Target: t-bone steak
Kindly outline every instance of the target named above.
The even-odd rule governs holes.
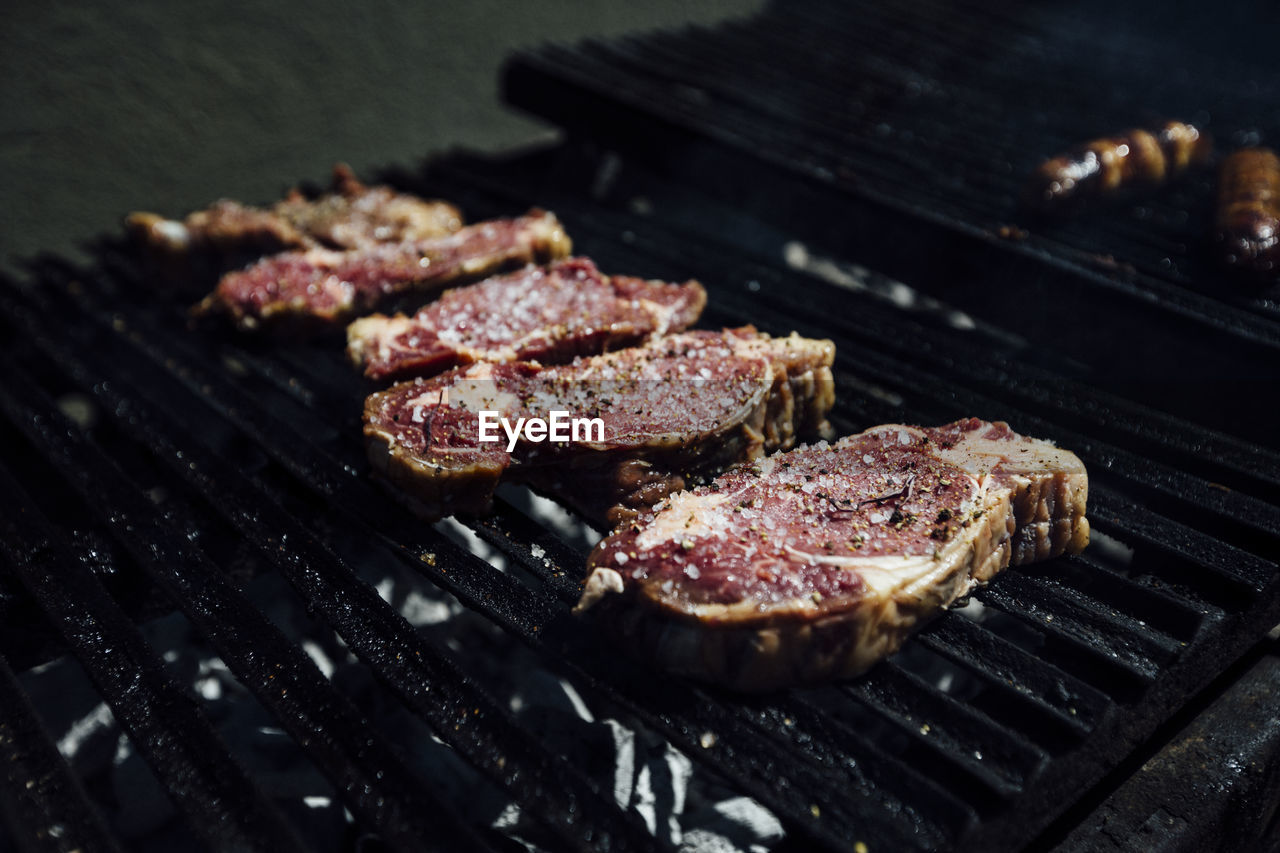
[[[722,332],[698,331],[668,336],[641,346],[550,367],[527,362],[479,363],[431,378],[402,382],[367,399],[364,415],[366,441],[374,471],[398,487],[426,517],[486,511],[500,478],[525,482],[568,503],[593,521],[610,521],[629,511],[652,504],[696,478],[795,444],[798,434],[821,435],[828,429],[825,417],[833,401],[832,343],[795,336],[774,338],[746,327]],[[520,417],[546,419],[557,410],[573,418],[599,418],[599,433],[584,428],[570,441],[540,440],[526,433],[511,449],[504,429],[498,429],[499,441],[480,442],[480,413],[488,411],[518,425]]]
[[[588,258],[568,258],[544,268],[534,266],[447,292],[413,316],[373,315],[356,320],[348,328],[348,354],[370,379],[382,380],[431,375],[453,367],[477,362],[536,361],[550,365],[629,346],[685,329],[696,321],[706,302],[706,292],[698,282],[671,284],[623,276],[604,276]]]
[[[478,279],[509,268],[546,262],[567,256],[572,246],[558,219],[551,213],[536,209],[521,217],[481,222],[442,237],[371,246],[345,251],[322,248],[276,254],[222,278],[214,291],[196,308],[199,313],[227,314],[242,330],[267,327],[305,333],[336,329],[355,316],[371,311],[390,301],[411,295],[421,296],[453,283]]]
[[[588,563],[590,572],[578,610],[598,612],[625,638],[625,645],[669,671],[748,692],[854,676],[895,650],[917,626],[1006,567],[1081,551],[1088,542],[1086,469],[1075,455],[1046,442],[1017,435],[1006,424],[970,419],[935,428],[889,424],[829,443],[820,442],[735,468],[706,485],[672,495],[619,526],[594,549]]]

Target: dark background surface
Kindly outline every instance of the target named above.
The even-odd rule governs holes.
[[[553,131],[500,105],[497,76],[503,59],[518,47],[721,19],[751,13],[761,0],[649,0],[643,3],[567,0],[400,3],[169,3],[158,0],[113,5],[84,2],[48,4],[19,0],[0,12],[6,38],[0,66],[0,261],[10,270],[15,259],[43,250],[69,254],[79,242],[119,227],[120,217],[137,208],[175,216],[222,196],[253,202],[269,201],[299,180],[325,181],[334,161],[346,161],[360,173],[388,164],[413,165],[428,155],[457,147],[496,151],[552,138]]]

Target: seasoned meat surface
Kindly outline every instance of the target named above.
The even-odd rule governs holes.
[[[447,292],[413,316],[374,315],[357,320],[348,327],[348,355],[370,378],[379,380],[432,375],[454,366],[483,361],[494,363],[531,359],[548,365],[628,346],[684,329],[695,322],[706,302],[705,290],[695,281],[679,285],[620,276],[604,276],[588,258],[570,258],[542,268],[535,266]]]
[[[795,443],[798,434],[818,435],[826,429],[825,415],[833,401],[830,367],[835,351],[830,343],[797,337],[772,338],[749,327],[721,332],[691,332],[664,337],[640,347],[547,367],[525,362],[499,364],[479,363],[432,378],[403,382],[370,397],[365,406],[365,434],[373,469],[400,489],[426,516],[485,511],[499,479],[528,482],[600,522],[653,503],[692,479]],[[509,425],[561,411],[575,418],[600,419],[600,429],[562,442],[526,436],[514,443],[499,429],[496,441],[480,441],[481,413],[488,411],[507,419]]]
[[[917,625],[1004,568],[1081,550],[1088,543],[1087,474],[1077,457],[1046,442],[1018,436],[1005,424],[969,419],[933,429],[891,424],[829,443],[806,446],[733,469],[704,486],[673,494],[615,529],[589,556],[590,572],[579,610],[599,609],[622,632],[629,647],[675,672],[742,690],[761,690],[855,675],[897,648]]]
[[[521,217],[480,222],[443,237],[341,251],[323,248],[277,254],[223,277],[214,291],[196,309],[201,312],[226,314],[242,329],[269,327],[305,332],[332,329],[354,317],[407,294],[423,294],[455,282],[478,279],[510,267],[550,261],[567,255],[572,245],[555,215],[536,209]]]
[[[443,236],[462,228],[462,216],[455,206],[443,201],[422,199],[381,186],[365,187],[344,164],[335,167],[333,191],[311,200],[296,190],[267,210],[224,199],[179,221],[167,219],[154,213],[138,212],[126,217],[126,226],[134,239],[168,277],[232,270],[267,255],[290,250],[318,248],[350,249]]]

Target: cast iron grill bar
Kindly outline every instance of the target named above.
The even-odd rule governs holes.
[[[1114,566],[1106,559],[1087,552],[1069,558],[1068,565],[1075,564],[1085,567],[1101,576],[1117,577],[1137,583],[1160,601],[1167,600],[1175,603],[1161,613],[1162,617],[1176,620],[1179,632],[1194,637],[1209,624],[1227,617],[1231,609],[1233,596],[1224,595],[1219,582],[1189,568],[1185,571],[1178,571],[1175,566],[1163,566],[1158,574],[1149,571],[1136,560],[1133,566]]]
[[[980,708],[1002,723],[1011,725],[1009,718],[1018,719],[1029,710],[1041,718],[1032,731],[1048,733],[1059,743],[1077,741],[1096,728],[1113,706],[1105,693],[1050,663],[1043,661],[1001,636],[966,618],[941,618],[917,635],[917,640],[927,648],[979,675],[997,691],[998,701],[980,704]]]
[[[873,761],[889,770],[877,780],[880,785],[897,772],[889,762],[915,768],[927,768],[927,778],[932,788],[945,790],[966,804],[975,813],[969,829],[984,817],[1008,808],[1010,801],[1024,790],[1026,779],[1013,783],[992,774],[970,755],[960,753],[927,739],[919,723],[913,726],[886,707],[864,702],[860,697],[839,691],[819,688],[810,691],[803,702],[785,710],[771,707],[764,712],[773,723],[794,719],[797,742],[802,743],[811,737],[841,745],[862,761]],[[907,743],[906,748],[894,743],[895,734]],[[922,799],[931,796],[921,791]]]
[[[768,28],[752,22],[732,23],[704,32],[709,50],[697,57],[681,56],[669,39],[643,35],[606,43],[592,43],[597,49],[624,44],[629,48],[627,59],[649,74],[661,72],[664,77],[692,79],[715,90],[716,95],[788,122],[802,122],[808,132],[827,137],[849,138],[852,134],[860,149],[888,155],[888,141],[877,144],[876,121],[884,117],[873,110],[848,110],[835,114],[825,111],[841,79],[856,86],[862,101],[881,106],[902,94],[903,82],[932,83],[901,59],[910,48],[909,28],[876,28],[873,20],[866,29],[886,48],[882,54],[858,56],[857,77],[850,81],[847,57],[825,45],[809,56],[807,79],[814,85],[794,90],[794,98],[783,99],[753,96],[777,91],[770,85],[789,80],[798,62],[789,50],[807,32],[800,13],[772,19]],[[946,143],[958,163],[976,167],[986,165],[982,157],[1004,141],[981,138],[966,126],[948,125],[924,115],[916,117],[932,135],[921,143],[937,148]],[[952,86],[948,92],[968,114],[993,116],[993,100],[971,89]],[[766,49],[777,60],[741,69],[735,50]],[[928,169],[937,181],[955,182],[958,173],[940,171],[936,160],[919,163],[898,159],[898,165]],[[950,29],[942,38],[961,51],[969,37]],[[661,53],[670,63],[659,69],[644,61],[646,51]],[[981,172],[973,178],[985,179],[996,194],[1004,187]],[[705,74],[706,64],[715,63],[717,74]],[[815,118],[825,113],[829,120],[825,124]],[[899,45],[896,51],[886,41]]]
[[[1079,555],[1064,555],[1055,566],[1053,577],[1055,582],[1067,585],[1102,602],[1107,602],[1131,617],[1149,625],[1166,635],[1180,642],[1189,642],[1195,638],[1202,625],[1204,617],[1203,608],[1190,606],[1185,600],[1153,587],[1139,583],[1091,558],[1087,553]]]
[[[854,154],[893,164],[897,171],[875,176],[885,189],[911,191],[943,206],[949,201],[945,188],[955,182],[955,173],[930,169],[928,184],[910,170],[920,164],[890,136],[879,137],[874,123],[867,123],[857,131],[846,131],[834,140],[830,132],[832,115],[813,103],[812,110],[796,109],[805,99],[804,92],[785,99],[759,97],[748,79],[736,85],[721,83],[722,75],[710,74],[709,60],[720,59],[719,67],[731,77],[742,70],[724,66],[734,59],[716,56],[717,48],[733,42],[734,33],[727,29],[690,63],[661,39],[633,38],[587,44],[581,62],[571,51],[557,51],[557,60],[583,74],[596,63],[611,68],[620,84],[638,75],[655,78],[652,86],[679,87],[696,78],[697,92],[709,88],[727,114],[720,127],[737,132],[742,139],[753,135],[815,170],[832,168],[847,173]],[[969,189],[975,191],[984,218],[998,218],[1013,198],[996,178],[980,173],[970,175]],[[978,138],[965,139],[954,127],[935,136],[935,142],[945,141],[955,149],[951,161],[956,166],[985,150]],[[775,128],[770,122],[753,126],[750,117],[773,113],[782,123]],[[893,93],[885,89],[864,93],[872,99],[889,99]],[[784,61],[755,64],[755,71],[777,69]],[[758,49],[770,50],[769,38],[755,38]],[[706,97],[685,99],[690,107]],[[778,76],[766,73],[763,84]]]
[[[167,674],[163,663],[96,578],[73,557],[49,522],[38,514],[34,504],[6,468],[0,466],[0,552],[6,556],[11,569],[55,622],[124,730],[163,783],[178,810],[198,836],[214,849],[260,850],[266,853],[303,850],[302,845],[272,804],[232,756],[194,700]]]
[[[350,808],[394,846],[404,850],[437,849],[463,843],[476,850],[486,847],[411,771],[384,737],[371,735],[359,711],[328,682],[312,659],[283,635],[192,542],[198,526],[174,501],[163,511],[129,483],[127,474],[90,442],[52,413],[55,405],[11,364],[7,387],[0,391],[0,407],[91,507],[115,537],[213,644],[224,662],[325,772]]]
[[[1104,633],[1072,619],[1066,626],[1059,624],[1063,608],[1061,601],[1051,599],[1047,606],[1026,603],[1007,590],[1006,584],[1002,583],[979,591],[974,596],[985,605],[1015,616],[1025,623],[1034,624],[1045,639],[1044,645],[1035,652],[1038,659],[1051,661],[1060,668],[1093,685],[1119,701],[1129,703],[1138,701],[1156,680],[1160,671],[1158,666]],[[1091,646],[1089,640],[1095,638],[1105,638],[1108,644],[1102,648]]]
[[[178,476],[198,491],[274,564],[311,606],[315,606],[354,652],[448,743],[496,782],[512,789],[519,801],[540,799],[546,807],[533,816],[560,833],[564,843],[590,850],[646,849],[654,839],[632,814],[611,814],[613,803],[602,798],[597,787],[547,750],[483,692],[469,683],[454,659],[426,641],[347,565],[256,486],[217,462],[208,451],[190,441],[177,448],[167,436],[181,434],[181,426],[170,418],[162,427],[152,415],[113,389],[109,381],[42,336],[32,342],[79,385],[95,394],[118,427],[129,430]],[[258,636],[274,632],[263,628],[261,615],[254,612],[243,618],[221,617],[236,630]],[[299,657],[282,649],[283,637],[276,637],[274,648],[277,657]],[[38,327],[38,319],[26,315],[25,331],[31,336]],[[205,596],[187,595],[178,598],[185,608]],[[258,649],[268,645],[257,638],[250,644]],[[23,316],[15,308],[10,316]]]
[[[711,40],[697,58],[696,77],[681,73],[682,69],[663,67],[680,59],[657,40],[643,41],[635,37],[608,43],[590,42],[577,49],[549,46],[533,57],[521,56],[520,63],[537,62],[577,83],[595,75],[598,91],[628,105],[649,108],[660,91],[667,99],[672,114],[696,126],[700,112],[710,102],[717,112],[717,123],[707,131],[722,141],[762,144],[761,153],[792,168],[799,168],[823,179],[857,177],[851,165],[857,162],[854,154],[876,159],[877,165],[892,164],[897,170],[875,172],[876,190],[903,195],[920,203],[940,206],[953,215],[955,206],[943,188],[955,182],[953,173],[937,170],[923,176],[910,168],[919,165],[891,138],[877,139],[875,124],[862,128],[866,136],[848,132],[833,139],[828,125],[817,116],[789,108],[782,109],[781,124],[758,120],[772,112],[783,99],[759,97],[748,85],[718,88],[701,53],[714,54],[716,41]],[[987,199],[1014,198],[1005,187],[992,184],[987,176],[969,175],[970,179],[984,183],[976,194],[981,218],[994,219],[1006,210]],[[889,99],[888,89],[870,93],[872,98]],[[960,152],[951,162],[963,161],[966,155]],[[793,93],[785,101],[792,104],[798,97]],[[697,79],[696,88],[688,83],[689,79]]]
[[[910,834],[911,848],[936,849],[967,835],[980,820],[977,811],[956,792],[948,790],[932,775],[891,755],[870,739],[827,714],[810,699],[799,701],[743,703],[737,712],[741,717],[764,732],[787,737],[791,746],[816,759],[828,768],[828,773],[842,773],[856,784],[842,789],[845,799],[864,798],[874,803],[874,811],[862,810],[855,832],[870,834],[871,817],[881,818],[885,810],[903,809],[898,820],[915,828]],[[941,835],[935,824],[946,814],[947,835]],[[914,800],[899,799],[907,791],[915,792]],[[866,835],[853,834],[852,841],[862,840]],[[857,769],[856,777],[848,772]]]
[[[1153,670],[1177,656],[1181,643],[1153,626],[1146,625],[1112,606],[1059,581],[1053,573],[1039,572],[1034,577],[1025,572],[1012,572],[1009,581],[1001,584],[1000,595],[1007,600],[1015,600],[1041,612],[1030,621],[1048,621],[1059,627],[1071,625],[1073,631],[1096,635],[1085,638],[1085,645],[1097,648],[1110,656],[1125,658],[1136,668]]]
[[[613,42],[591,42],[578,51],[554,47],[545,52],[564,68],[584,75],[597,65],[608,69],[609,78],[615,85],[627,87],[631,95],[647,99],[659,88],[677,95],[673,100],[686,117],[695,117],[697,107],[712,100],[721,114],[718,128],[743,140],[755,137],[780,155],[829,177],[833,163],[838,175],[855,153],[895,165],[897,172],[880,172],[876,177],[884,188],[900,192],[914,190],[935,203],[946,203],[948,197],[932,184],[913,184],[910,156],[889,139],[878,140],[871,125],[865,129],[871,135],[841,137],[848,147],[841,151],[819,115],[796,109],[793,98],[786,99],[784,124],[760,123],[757,117],[774,112],[783,99],[757,97],[749,84],[731,88],[720,86],[701,55],[696,59],[697,78],[690,78],[678,64],[682,60],[658,40],[632,39]],[[988,184],[982,188],[982,201],[998,195],[999,189]],[[995,216],[999,208],[994,204],[987,204],[986,215]],[[952,175],[929,175],[936,181],[952,181]],[[761,63],[757,68],[774,68],[778,63]],[[887,91],[870,94],[874,97],[889,97]],[[643,88],[636,89],[635,80],[644,79]],[[689,86],[688,79],[697,79],[696,89]],[[715,41],[708,43],[714,59]],[[711,90],[715,96],[709,99],[705,90]],[[683,89],[688,95],[680,98]]]
[[[717,703],[687,696],[669,687],[657,696],[644,683],[651,676],[621,665],[614,657],[600,656],[590,662],[578,643],[578,626],[561,626],[557,633],[553,611],[542,618],[535,611],[541,594],[515,582],[411,518],[397,525],[391,520],[397,508],[360,482],[329,473],[309,442],[258,409],[260,403],[190,362],[179,364],[152,344],[161,340],[172,354],[185,348],[163,325],[151,325],[144,337],[111,320],[111,312],[95,310],[90,293],[77,294],[87,317],[96,325],[152,358],[153,367],[172,374],[200,399],[211,403],[221,391],[237,402],[213,404],[224,416],[241,427],[248,414],[262,431],[254,440],[285,464],[305,446],[307,461],[300,466],[302,482],[348,511],[376,534],[388,538],[407,563],[537,648],[539,636],[554,648],[572,648],[576,659],[552,661],[624,707],[693,756],[792,823],[793,828],[830,848],[846,847],[850,827],[876,826],[880,838],[896,838],[904,848],[912,844],[900,825],[880,816],[851,812],[844,788],[834,784],[830,766],[805,753],[802,760],[763,730],[745,725]],[[960,806],[939,793],[939,802],[930,806],[938,813],[954,815]],[[437,566],[428,566],[418,558],[428,552],[442,556]],[[714,731],[717,739],[714,748],[703,748],[703,734]],[[479,587],[458,582],[461,577],[475,578]],[[902,804],[885,810],[884,814],[901,813]],[[76,270],[62,268],[67,275],[75,278]],[[657,710],[667,705],[675,712]],[[567,618],[562,607],[558,617]]]
[[[1001,724],[983,712],[959,701],[914,673],[904,669],[891,658],[878,665],[873,677],[858,680],[841,688],[878,711],[913,736],[925,738],[939,750],[960,756],[973,772],[993,776],[988,783],[1010,795],[1045,768],[1050,760],[1050,754],[1017,730]],[[973,757],[974,750],[980,750],[982,758]],[[929,732],[921,732],[921,726],[928,724]]]
[[[583,556],[553,533],[499,496],[495,498],[493,512],[485,517],[466,520],[465,524],[484,541],[498,548],[508,557],[516,561],[523,569],[539,578],[560,601],[568,605],[575,605],[581,594],[583,574],[575,570],[586,568]],[[541,549],[541,556],[534,555],[534,546]]]
[[[5,659],[0,656],[0,759],[4,762],[0,780],[0,818],[10,831],[17,848],[28,853],[70,853],[78,850],[87,853],[120,853],[121,849],[63,757]]]

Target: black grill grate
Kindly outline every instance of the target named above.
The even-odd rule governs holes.
[[[8,381],[0,395],[12,455],[5,462],[6,570],[29,588],[182,807],[192,833],[213,845],[296,846],[296,838],[209,726],[198,703],[178,692],[121,607],[121,587],[100,582],[77,545],[61,541],[58,518],[75,501],[113,545],[120,572],[134,565],[201,629],[228,665],[329,777],[360,824],[397,847],[502,845],[451,818],[433,785],[402,764],[393,733],[370,730],[350,702],[221,574],[218,531],[260,553],[407,708],[515,800],[534,809],[560,847],[582,849],[643,849],[656,845],[637,815],[612,806],[608,780],[585,775],[491,699],[473,661],[418,634],[373,591],[337,543],[353,535],[386,550],[524,644],[582,693],[618,707],[781,817],[797,845],[905,849],[1023,844],[1280,619],[1275,547],[1280,528],[1273,495],[1280,463],[1272,452],[1145,411],[1015,359],[991,367],[991,353],[1018,346],[946,330],[812,278],[749,259],[745,252],[585,202],[582,187],[541,187],[528,163],[511,173],[460,162],[397,182],[459,199],[473,217],[517,209],[534,198],[560,212],[580,245],[606,268],[667,277],[699,276],[711,292],[710,323],[755,322],[771,332],[801,331],[835,338],[839,353],[837,426],[844,431],[886,420],[929,421],[974,413],[1072,446],[1096,474],[1090,516],[1106,539],[1082,556],[1000,576],[967,612],[945,614],[899,655],[856,683],[747,700],[666,680],[615,656],[567,613],[582,573],[583,555],[511,500],[469,526],[520,570],[504,574],[414,518],[366,480],[359,439],[359,401],[366,388],[333,346],[278,347],[186,329],[181,303],[150,290],[117,246],[100,246],[98,267],[83,271],[49,258],[33,267],[32,282],[0,290]],[[22,750],[23,766],[56,782],[7,799],[15,829],[32,832],[54,814],[80,815],[48,849],[67,849],[102,837],[44,739]],[[55,398],[70,390],[96,399],[106,422],[83,431],[56,414]],[[5,705],[4,725],[31,730],[21,705]],[[146,494],[156,481],[167,491],[159,504]]]
[[[1270,48],[1256,34],[1275,27],[1274,9],[1253,3],[1171,4],[1157,16],[1094,2],[1071,4],[913,0],[905,3],[777,3],[747,21],[527,52],[511,62],[506,82],[508,100],[726,197],[833,249],[1025,334],[1086,362],[1106,366],[1096,380],[1147,404],[1265,442],[1278,425],[1273,405],[1261,417],[1248,389],[1280,378],[1280,291],[1235,283],[1217,267],[1209,243],[1211,175],[1205,174],[1139,202],[1089,209],[1088,215],[1058,220],[1034,219],[1017,206],[1024,179],[1040,161],[1081,142],[1164,116],[1206,123],[1224,150],[1280,138],[1280,81]]]

